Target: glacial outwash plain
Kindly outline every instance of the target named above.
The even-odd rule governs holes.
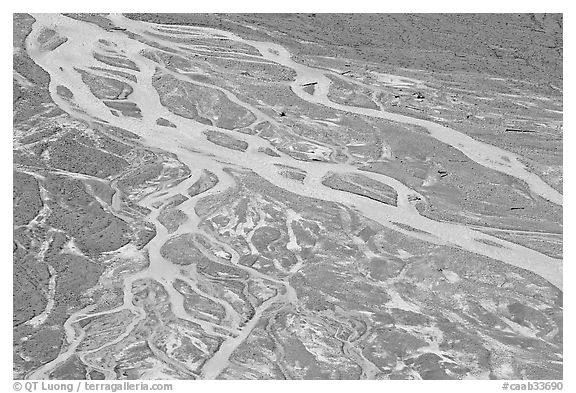
[[[13,14],[13,373],[14,379],[498,379],[559,380],[563,378],[562,205],[563,166],[562,15],[353,14]]]

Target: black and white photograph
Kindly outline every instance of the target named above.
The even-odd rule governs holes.
[[[182,391],[194,391],[194,380],[379,380],[365,388],[381,392],[406,380],[453,380],[466,389],[466,380],[499,381],[486,391],[567,389],[564,366],[563,243],[563,18],[561,7],[548,12],[385,12],[331,12],[329,5],[320,12],[196,12],[192,3],[184,13],[87,13],[31,12],[24,2],[13,15],[12,232],[12,328],[12,353],[4,368],[13,375],[5,391],[87,391],[117,384],[119,391],[130,391],[130,383],[188,381]],[[156,390],[178,390],[160,382]]]

